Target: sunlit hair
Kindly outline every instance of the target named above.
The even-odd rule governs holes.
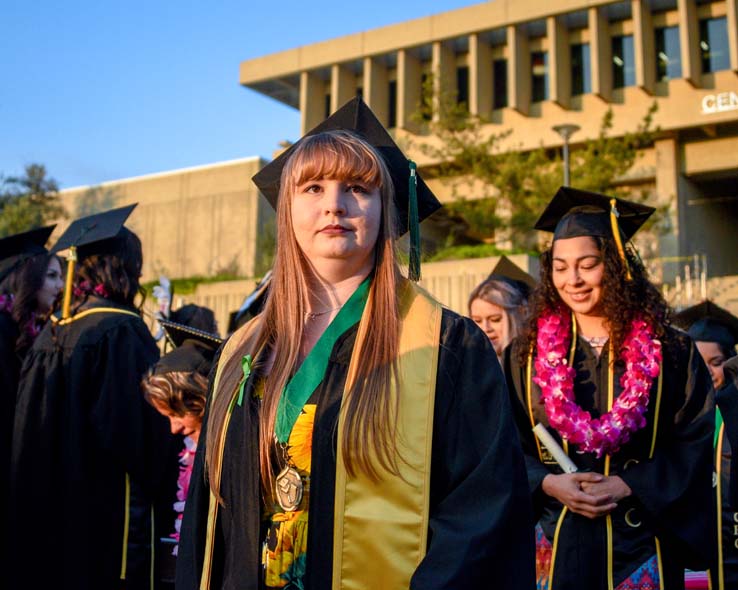
[[[468,300],[468,307],[470,315],[472,302],[479,299],[495,305],[503,309],[507,319],[507,341],[502,343],[502,349],[523,331],[525,308],[527,300],[521,291],[505,280],[493,279],[487,279],[478,285],[471,293]]]
[[[34,314],[45,316],[52,310],[44,309],[39,309],[38,294],[42,288],[52,259],[56,259],[61,264],[59,258],[51,254],[43,253],[34,256],[24,261],[7,276],[0,285],[0,294],[12,294],[14,298],[12,314],[13,319],[19,327],[19,335],[14,347],[18,351],[26,350],[33,343],[33,337],[31,331],[24,329],[29,323],[34,321]]]
[[[187,372],[177,371],[160,374],[150,374],[142,380],[141,385],[145,399],[153,406],[159,405],[168,409],[177,416],[182,417],[189,415],[202,419],[204,413],[208,384],[207,377],[197,372]]]
[[[341,446],[347,471],[351,475],[359,471],[378,479],[382,470],[398,474],[395,441],[397,400],[390,388],[391,378],[396,369],[400,324],[397,291],[400,276],[394,244],[396,223],[393,185],[386,165],[380,154],[363,139],[348,131],[330,131],[303,138],[282,171],[277,213],[277,247],[270,290],[263,313],[256,319],[255,336],[247,340],[228,360],[224,367],[216,396],[209,413],[207,431],[206,462],[213,491],[220,498],[216,485],[220,478],[215,458],[216,441],[220,439],[231,398],[242,374],[240,360],[244,354],[267,348],[273,350],[274,358],[272,367],[265,379],[264,396],[260,411],[259,449],[261,477],[265,494],[271,493],[275,467],[273,453],[275,416],[280,395],[297,365],[305,315],[309,306],[310,264],[299,247],[292,227],[292,202],[296,188],[304,182],[321,179],[360,181],[379,189],[382,201],[382,216],[374,254],[375,258],[374,275],[367,304],[372,321],[358,351],[361,360],[357,375],[344,400],[346,417]]]
[[[663,342],[667,334],[667,327],[670,323],[671,311],[660,292],[648,279],[647,272],[640,259],[629,246],[625,251],[632,279],[628,280],[625,266],[613,240],[609,238],[592,237],[602,256],[604,264],[600,305],[614,350],[618,354],[632,322],[638,316],[650,324],[656,337]],[[537,333],[537,320],[546,311],[563,309],[568,314],[568,309],[561,299],[552,281],[553,264],[552,247],[540,256],[540,281],[531,298],[530,314],[525,333],[528,346],[519,348],[520,360],[524,365],[529,350],[535,348]]]

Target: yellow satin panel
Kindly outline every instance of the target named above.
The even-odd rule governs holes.
[[[362,474],[350,478],[345,471],[340,441],[345,416],[343,408],[339,418],[339,434],[334,513],[333,590],[381,590],[409,588],[411,576],[426,553],[429,512],[430,473],[435,391],[441,323],[442,306],[417,286],[407,281],[403,287],[401,302],[402,327],[399,344],[399,383],[392,384],[399,397],[398,440],[400,477],[385,473],[378,483]],[[344,395],[354,379],[360,362],[356,344],[351,360]],[[361,342],[372,319],[365,310],[360,323],[357,342]]]

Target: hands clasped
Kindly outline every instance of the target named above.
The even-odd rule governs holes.
[[[617,502],[631,495],[631,489],[619,476],[605,476],[601,474],[590,472],[577,472],[568,474],[549,474],[543,479],[542,486],[544,493],[558,500],[573,512],[592,519],[607,515],[617,507]]]

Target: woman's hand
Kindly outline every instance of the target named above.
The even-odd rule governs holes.
[[[580,473],[554,475],[549,473],[542,481],[542,490],[548,495],[555,498],[573,512],[592,519],[609,514],[617,505],[609,485],[605,485],[607,480],[617,479],[627,488],[620,478],[609,478],[597,473],[585,472]]]
[[[607,494],[611,497],[613,502],[617,502],[631,495],[632,491],[628,485],[618,476],[602,476],[601,480],[597,482],[583,482],[580,487],[584,492],[595,496],[600,495]]]

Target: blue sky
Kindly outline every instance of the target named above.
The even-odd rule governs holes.
[[[28,162],[42,163],[63,188],[255,155],[269,158],[280,140],[299,138],[299,112],[238,85],[238,67],[241,60],[477,3],[473,0],[397,0],[286,2],[218,0],[210,2],[177,1],[45,0],[4,0],[0,5],[0,175],[19,175]]]

